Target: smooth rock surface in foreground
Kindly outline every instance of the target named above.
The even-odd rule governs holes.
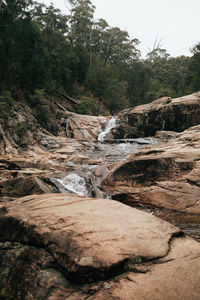
[[[1,198],[0,211],[0,280],[1,284],[0,293],[1,299],[119,299],[129,300],[136,299],[185,299],[198,300],[200,293],[200,244],[194,240],[186,236],[176,227],[151,215],[108,199],[95,199],[72,195],[45,194],[36,196],[29,196],[12,201]]]

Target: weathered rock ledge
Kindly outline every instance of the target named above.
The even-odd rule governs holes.
[[[178,98],[172,99],[168,97],[164,97],[145,105],[136,106],[135,108],[131,109],[127,109],[123,111],[119,114],[120,123],[118,127],[115,132],[115,136],[118,138],[134,138],[148,136],[154,136],[157,131],[162,130],[171,131],[175,131],[180,132],[192,126],[200,124],[200,92],[193,94]]]
[[[1,299],[125,299],[135,299],[139,300],[150,299],[188,299],[195,300],[199,299],[200,289],[199,283],[200,277],[200,244],[194,240],[184,235],[180,229],[151,215],[129,207],[112,200],[87,198],[73,195],[64,195],[46,194],[37,196],[29,196],[12,201],[1,199],[0,210],[0,278],[1,285],[0,294]]]
[[[200,125],[191,128],[177,135],[176,139],[171,140],[169,143],[159,146],[152,146],[129,156],[126,161],[120,162],[112,166],[110,173],[104,181],[103,188],[111,193],[114,199],[120,200],[127,204],[134,206],[157,207],[163,207],[167,209],[176,210],[184,212],[200,214],[200,150]]]

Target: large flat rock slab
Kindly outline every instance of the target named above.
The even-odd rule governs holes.
[[[169,247],[168,243],[172,235],[178,233],[179,229],[168,223],[160,220],[151,215],[135,209],[132,209],[113,200],[101,199],[84,198],[72,195],[62,195],[46,194],[38,197],[34,196],[26,197],[10,203],[6,205],[7,212],[1,219],[1,225],[0,229],[2,233],[1,239],[36,245],[44,245],[50,249],[57,257],[58,261],[65,264],[69,272],[74,272],[84,266],[88,266],[96,268],[108,268],[133,256],[143,256],[148,258],[161,257],[166,255]],[[68,258],[65,262],[62,256],[67,253]],[[13,231],[13,226],[21,228]]]
[[[1,287],[0,294],[5,300],[9,297],[17,299],[130,299],[147,299],[147,295],[151,295],[151,299],[169,299],[173,295],[173,299],[198,299],[199,294],[200,264],[200,244],[194,240],[185,236],[180,229],[147,213],[131,208],[113,200],[103,199],[95,199],[72,195],[44,194],[45,195],[29,196],[10,201],[2,198],[0,203],[0,277]],[[187,273],[187,277],[182,275]]]

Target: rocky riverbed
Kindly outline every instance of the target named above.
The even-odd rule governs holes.
[[[0,299],[154,299],[199,299],[200,261],[200,156],[200,92],[189,96],[173,100],[160,99],[148,105],[123,112],[114,118],[104,117],[83,116],[67,111],[62,105],[56,114],[60,117],[59,134],[55,136],[38,126],[28,110],[18,109],[9,124],[8,128],[0,127],[0,284]],[[27,118],[35,133],[29,128],[23,138],[23,147],[17,143],[15,127],[25,122]],[[181,132],[171,125],[167,128],[170,110],[174,126],[179,123],[179,116],[184,114],[189,128]],[[154,137],[145,137],[145,129],[154,122],[156,130]],[[131,125],[134,118],[139,118],[137,122]],[[143,134],[139,135],[143,125]],[[157,121],[163,119],[162,124]]]

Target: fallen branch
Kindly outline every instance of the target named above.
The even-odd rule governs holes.
[[[57,93],[61,96],[74,103],[78,105],[80,104],[80,101],[75,99],[64,93],[61,93],[61,92],[57,90]]]

